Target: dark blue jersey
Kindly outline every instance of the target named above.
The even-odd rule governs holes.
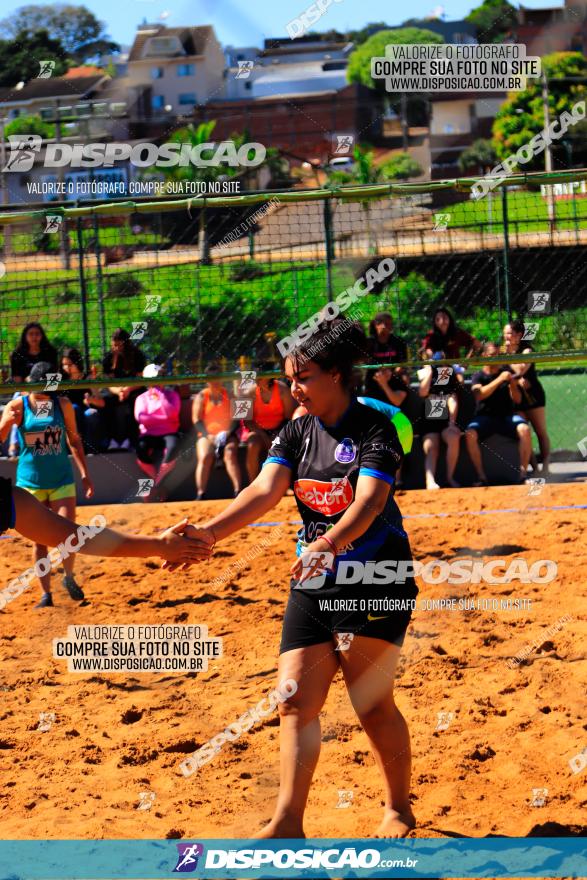
[[[325,426],[318,417],[307,415],[287,423],[273,442],[266,463],[278,463],[290,468],[292,475],[292,486],[304,526],[299,532],[300,548],[316,540],[338,521],[354,500],[359,475],[368,475],[386,482],[391,488],[385,508],[375,519],[365,533],[353,542],[352,546],[341,548],[337,559],[373,560],[384,545],[399,535],[405,537],[401,514],[393,496],[395,476],[403,457],[402,449],[394,426],[385,415],[353,400],[351,406],[335,426]]]

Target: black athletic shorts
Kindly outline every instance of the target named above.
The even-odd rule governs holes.
[[[421,438],[423,438],[428,434],[441,434],[447,427],[448,429],[450,423],[448,419],[430,419],[422,418],[418,424],[418,432]]]
[[[10,478],[0,478],[0,534],[10,528],[14,528],[16,517],[14,503],[12,495],[12,484]]]
[[[293,581],[284,618],[280,653],[297,648],[333,641],[336,634],[348,633],[380,639],[401,646],[410,620],[418,591],[414,578],[406,575],[405,583],[362,583],[328,586],[328,578],[323,588],[312,590],[297,589]],[[408,538],[399,535],[387,540],[374,556],[374,562],[391,561],[413,561]]]

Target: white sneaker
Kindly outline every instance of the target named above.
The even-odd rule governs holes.
[[[122,449],[127,450],[131,449],[131,443],[130,441],[127,437],[120,445],[121,450]]]
[[[120,449],[119,445],[117,441],[113,439],[111,439],[108,446],[108,451]]]

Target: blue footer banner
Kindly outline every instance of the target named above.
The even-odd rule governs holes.
[[[422,878],[587,878],[587,838],[540,838],[422,839],[394,840],[357,839],[257,840],[229,839],[156,840],[42,841],[36,840],[0,841],[0,880],[102,880],[167,878],[189,873],[193,878],[284,878]]]

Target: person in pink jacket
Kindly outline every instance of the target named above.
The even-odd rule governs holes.
[[[153,386],[136,398],[134,409],[134,415],[139,427],[139,437],[137,445],[137,462],[142,471],[154,481],[154,488],[158,487],[162,481],[175,467],[179,441],[178,434],[181,402],[179,394],[169,387]],[[143,378],[157,378],[161,373],[164,367],[154,364],[148,364],[143,371]],[[154,499],[154,492],[145,497],[145,500]]]

